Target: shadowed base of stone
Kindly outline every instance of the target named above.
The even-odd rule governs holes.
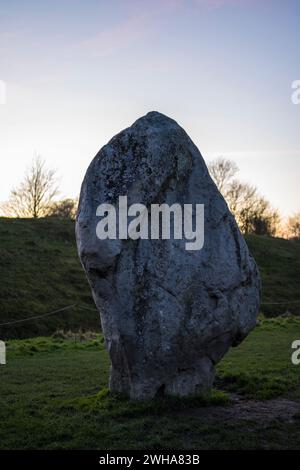
[[[167,396],[186,397],[203,395],[206,396],[211,388],[215,377],[214,366],[209,358],[202,358],[197,364],[190,368],[178,370],[175,375],[169,375],[167,371],[165,375],[160,380],[155,377],[155,373],[151,376],[138,374],[133,374],[130,376],[126,376],[117,369],[112,368],[111,366],[109,388],[111,392],[120,394],[134,400],[148,400],[156,397]]]

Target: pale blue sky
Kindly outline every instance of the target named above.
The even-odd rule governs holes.
[[[300,106],[291,103],[291,82],[300,78],[300,2],[296,0],[181,0],[123,1],[62,0],[42,1],[0,0],[0,79],[7,83],[7,102],[0,106],[0,201],[7,200],[11,187],[18,183],[35,153],[41,154],[50,167],[56,167],[61,178],[61,196],[77,196],[87,166],[99,149],[116,133],[150,110],[158,110],[177,120],[194,140],[206,160],[221,155],[234,159],[240,167],[240,178],[255,184],[266,197],[285,214],[300,210],[299,184],[300,168]]]

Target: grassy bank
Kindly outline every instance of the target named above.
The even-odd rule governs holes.
[[[46,313],[68,305],[77,304],[90,308],[95,308],[92,300],[89,286],[77,255],[74,232],[74,222],[66,220],[44,219],[10,219],[0,218],[0,323],[16,320]],[[85,309],[73,308],[65,312],[26,323],[22,323],[7,327],[0,327],[0,339],[27,337],[51,334],[57,329],[62,328],[76,330],[80,328],[92,329],[100,331],[98,315],[96,311]]]

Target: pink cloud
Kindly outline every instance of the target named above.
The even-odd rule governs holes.
[[[133,17],[128,19],[122,23],[102,31],[100,31],[90,38],[81,43],[82,48],[92,52],[92,55],[99,57],[103,57],[108,56],[119,50],[136,40],[143,32],[146,26],[146,18],[141,16],[142,17]]]
[[[127,8],[129,16],[120,23],[98,32],[93,36],[80,43],[81,47],[98,57],[103,57],[108,56],[138,40],[146,35],[156,27],[156,21],[165,15],[169,15],[173,13],[177,13],[184,5],[184,0],[153,0],[150,2],[139,1],[133,0],[128,3]]]
[[[232,6],[249,5],[249,3],[256,3],[257,0],[153,0],[150,2],[132,0],[128,4],[128,10],[129,16],[121,22],[108,28],[98,32],[89,38],[80,43],[80,48],[85,52],[97,57],[104,57],[109,56],[147,35],[149,31],[153,32],[157,25],[157,21],[165,17],[169,18],[173,14],[177,15],[185,11],[190,12],[195,8],[201,8],[216,9],[231,5]]]

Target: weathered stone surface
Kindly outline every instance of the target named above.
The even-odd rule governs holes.
[[[79,255],[90,283],[95,301],[100,313],[107,348],[111,359],[110,388],[136,399],[152,398],[158,393],[183,396],[203,393],[211,387],[214,376],[214,366],[232,345],[238,345],[255,325],[260,299],[260,281],[257,268],[233,217],[210,176],[200,152],[182,128],[173,120],[157,112],[151,112],[120,133],[101,149],[89,166],[82,187],[76,225],[76,233]],[[205,246],[199,251],[187,251],[183,240],[99,240],[96,235],[96,226],[99,219],[96,215],[96,207],[105,201],[116,205],[119,195],[128,195],[128,204],[143,203],[148,207],[154,203],[205,204]]]

